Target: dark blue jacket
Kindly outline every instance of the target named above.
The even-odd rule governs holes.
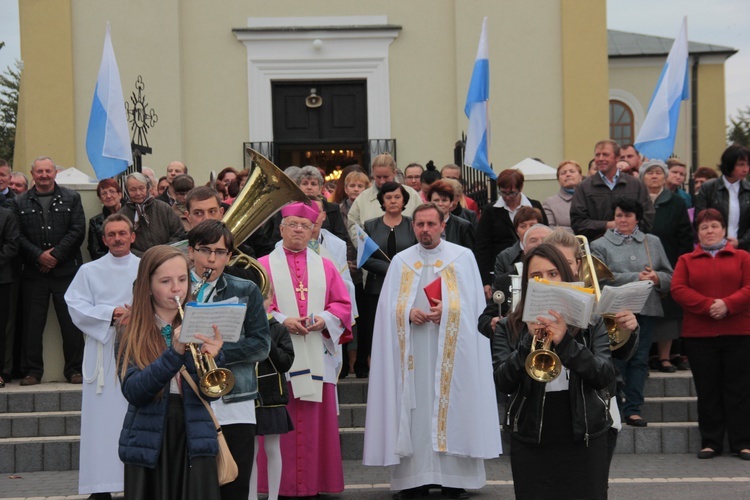
[[[263,298],[257,285],[251,281],[239,278],[223,273],[218,279],[216,285],[215,300],[219,301],[237,297],[241,303],[248,303],[240,339],[236,342],[225,342],[222,348],[226,361],[226,368],[232,371],[235,379],[235,384],[232,390],[222,398],[225,403],[257,399],[258,394],[255,364],[268,358],[271,343],[267,316],[263,303]]]
[[[133,364],[129,366],[125,375],[121,380],[122,393],[129,403],[119,441],[119,458],[126,464],[154,468],[158,461],[164,437],[168,406],[170,381],[184,365],[199,387],[194,361],[188,349],[183,356],[170,347],[163,352],[154,362],[142,369]],[[189,458],[201,456],[215,456],[218,452],[217,433],[210,415],[200,399],[185,380],[181,378],[181,388],[183,399],[188,454]],[[220,367],[224,362],[224,356],[221,352],[215,360]],[[161,390],[163,395],[156,398]]]

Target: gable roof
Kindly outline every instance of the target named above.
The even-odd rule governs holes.
[[[666,57],[674,41],[674,38],[659,37],[615,30],[607,30],[608,46],[608,52],[609,58],[652,57]],[[738,52],[736,49],[724,46],[694,42],[689,42],[689,54],[694,55],[723,55],[729,57]]]

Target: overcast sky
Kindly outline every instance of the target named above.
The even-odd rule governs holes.
[[[692,41],[728,46],[740,51],[728,59],[725,66],[726,74],[726,115],[736,115],[737,110],[750,106],[750,0],[607,0],[607,22],[609,28],[643,34],[675,38],[678,33],[682,17],[688,15],[688,38]],[[17,0],[0,0],[0,40],[7,44],[0,52],[0,67],[2,71],[20,57],[20,48]]]

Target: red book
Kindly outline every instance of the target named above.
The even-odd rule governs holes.
[[[429,302],[433,306],[435,306],[437,301],[442,301],[442,281],[440,276],[439,276],[426,286],[424,290]]]

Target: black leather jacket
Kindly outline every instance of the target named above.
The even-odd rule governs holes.
[[[379,295],[390,263],[386,258],[384,254],[387,250],[387,243],[391,228],[383,222],[383,217],[379,217],[365,222],[364,230],[370,237],[380,248],[383,252],[377,251],[361,266],[368,271],[365,284],[364,291],[370,294]],[[410,218],[404,216],[401,223],[392,230],[395,232],[396,244],[396,253],[400,252],[412,246],[417,243],[412,226]]]
[[[586,442],[607,432],[612,423],[609,411],[610,394],[608,388],[615,376],[610,354],[609,342],[603,322],[599,317],[593,326],[574,335],[572,329],[554,349],[569,372],[569,391],[571,405],[574,440]],[[533,380],[525,371],[525,361],[530,352],[532,337],[525,326],[518,340],[511,345],[511,331],[506,317],[499,322],[492,344],[494,377],[498,390],[511,395],[506,411],[504,428],[520,441],[540,443],[543,422],[545,395],[545,384]]]
[[[729,194],[723,180],[724,175],[716,179],[712,179],[702,184],[700,189],[696,195],[695,204],[695,212],[696,217],[702,210],[709,208],[717,209],[723,216],[726,224],[728,222],[729,208]],[[750,181],[741,180],[739,190],[739,215],[738,236],[739,248],[750,252]]]

